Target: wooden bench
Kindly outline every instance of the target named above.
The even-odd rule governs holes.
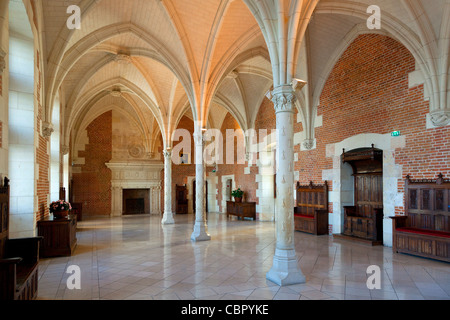
[[[0,300],[32,300],[37,297],[38,287],[39,244],[42,238],[38,237],[19,239],[9,239],[9,196],[10,192],[9,181],[6,177],[4,183],[0,190],[0,285]]]
[[[316,235],[323,235],[328,234],[328,188],[326,180],[323,185],[314,185],[311,181],[309,185],[300,185],[299,181],[296,188],[297,202],[294,208],[294,216],[295,230],[297,231],[304,232]]]
[[[407,176],[405,182],[405,215],[390,217],[393,221],[393,252],[415,255],[447,262],[450,262],[450,180],[444,180],[443,175],[439,174],[437,180],[412,180]]]

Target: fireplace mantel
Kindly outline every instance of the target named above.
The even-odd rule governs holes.
[[[149,189],[150,205],[151,214],[161,214],[161,172],[164,167],[163,163],[158,161],[149,161],[121,162],[111,161],[105,165],[111,170],[112,174],[111,189],[112,187],[112,216],[123,216],[123,189]]]

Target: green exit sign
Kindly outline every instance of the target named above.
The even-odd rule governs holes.
[[[393,137],[397,137],[401,135],[400,131],[395,131],[391,133],[392,138]]]

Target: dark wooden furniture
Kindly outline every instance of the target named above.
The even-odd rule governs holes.
[[[383,151],[375,148],[373,144],[371,148],[362,148],[343,153],[343,162],[350,164],[353,170],[354,184],[354,206],[344,206],[344,218],[343,235],[351,237],[357,240],[361,240],[373,245],[383,245]]]
[[[450,180],[445,180],[441,173],[436,180],[412,180],[407,176],[405,182],[405,215],[401,216],[390,217],[393,221],[393,252],[410,254],[443,261],[450,262]]]
[[[186,186],[182,186],[176,185],[176,214],[188,214],[188,207],[187,192],[187,188]]]
[[[243,202],[239,203],[231,201],[227,201],[227,218],[229,218],[229,216],[236,216],[242,219],[245,218],[251,218],[256,221],[256,203],[254,202]]]
[[[59,199],[63,199],[62,200],[66,199],[66,189],[64,187],[60,187],[59,194]]]
[[[82,221],[82,203],[71,203],[72,209],[72,214],[76,216],[77,218],[77,222]]]
[[[0,300],[32,300],[37,297],[38,287],[39,246],[41,238],[37,237],[20,239],[9,239],[9,180],[5,177],[5,181],[0,190]]]
[[[49,217],[42,220],[38,221],[37,225],[38,229],[38,234],[43,237],[41,249],[41,257],[45,258],[63,256],[68,256],[72,255],[77,244],[76,232],[77,224],[76,216],[71,214],[68,218],[58,219],[54,219],[53,217]]]
[[[294,208],[294,216],[295,230],[298,231],[309,233],[316,235],[323,235],[328,234],[328,186],[326,180],[323,185],[314,185],[311,181],[309,185],[301,185],[298,181],[296,189],[296,205]]]

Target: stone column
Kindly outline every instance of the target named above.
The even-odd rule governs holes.
[[[258,188],[259,192],[259,210],[260,208],[259,217],[260,221],[274,221],[275,219],[274,214],[275,210],[274,187],[274,165],[273,152],[267,150],[260,151],[259,158],[259,184]]]
[[[294,243],[294,197],[293,193],[294,185],[294,172],[293,163],[294,159],[293,144],[293,123],[295,103],[295,94],[291,86],[286,85],[275,88],[272,94],[275,107],[277,136],[276,164],[277,170],[276,185],[277,193],[275,218],[276,220],[276,248],[272,268],[266,275],[267,279],[281,286],[303,283],[305,283],[305,278],[298,266]]]
[[[174,221],[172,209],[172,151],[168,150],[163,151],[164,159],[164,195],[165,193],[164,200],[164,212],[162,220],[162,224],[174,224]]]
[[[199,128],[194,134],[195,150],[196,181],[196,194],[192,196],[196,196],[195,220],[194,229],[190,239],[193,241],[207,241],[211,239],[210,235],[207,232],[207,228],[205,208],[205,198],[204,200],[205,195],[204,188],[205,174],[203,156],[204,139],[203,134]]]

